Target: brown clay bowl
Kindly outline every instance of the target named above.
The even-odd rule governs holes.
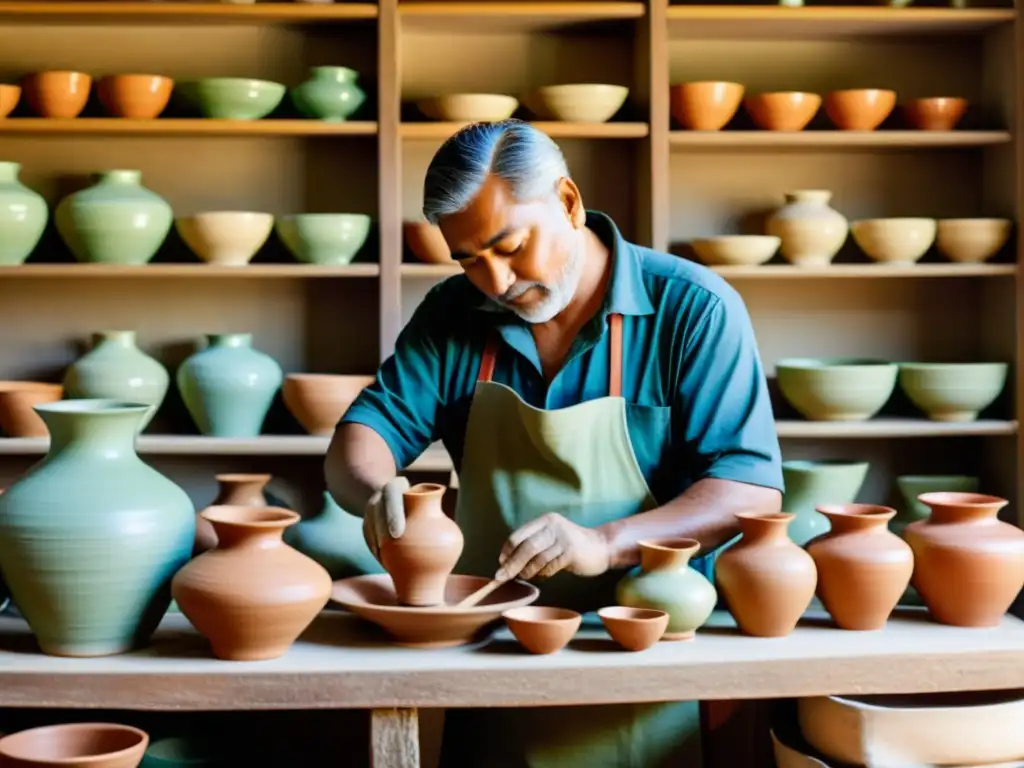
[[[620,646],[630,651],[642,651],[652,646],[660,640],[667,629],[669,617],[666,612],[654,609],[615,606],[599,609],[598,614],[608,633]]]
[[[61,400],[63,396],[63,386],[59,384],[23,381],[0,381],[0,427],[8,437],[44,437],[48,435],[48,431],[42,419],[34,410],[34,406],[45,403],[51,403]]]
[[[508,582],[499,587],[475,607],[455,608],[455,604],[493,580],[489,578],[455,574],[448,578],[445,596],[446,605],[434,607],[406,607],[398,603],[391,577],[387,574],[358,576],[334,582],[331,600],[359,616],[377,625],[393,637],[397,645],[422,648],[440,648],[457,646],[471,642],[480,630],[500,618],[505,611],[531,604],[539,597],[539,588],[521,581]]]
[[[41,768],[45,766],[87,766],[91,768],[137,768],[149,743],[148,734],[140,729],[124,725],[105,723],[76,723],[39,727],[22,731],[0,738],[0,765],[12,768]]]
[[[776,131],[798,131],[803,130],[819,110],[822,100],[818,94],[801,92],[774,92],[751,95],[744,99],[744,106],[754,123],[761,129]]]
[[[175,83],[169,78],[157,75],[135,74],[109,76],[101,79],[97,85],[98,96],[106,109],[112,116],[131,119],[153,119],[159,116],[167,106]]]
[[[0,84],[0,119],[4,118],[10,114],[17,105],[21,97],[22,90],[20,86],[5,84]]]
[[[282,388],[282,397],[288,410],[311,435],[330,436],[344,413],[363,389],[374,381],[374,377],[343,375],[302,373],[287,375]]]
[[[670,111],[673,118],[685,129],[713,131],[722,129],[736,114],[744,94],[744,87],[738,83],[714,81],[681,83],[670,87]]]
[[[578,630],[582,620],[582,615],[572,610],[555,607],[528,606],[505,611],[502,615],[512,633],[523,647],[532,653],[543,655],[555,653],[563,648],[572,638]]]
[[[963,98],[941,97],[915,99],[908,102],[903,106],[903,113],[907,122],[912,128],[920,130],[943,131],[953,130],[965,113],[968,106],[967,100]]]
[[[408,221],[403,223],[403,236],[406,245],[416,258],[425,263],[434,264],[452,264],[453,260],[448,246],[440,230],[437,226],[421,221]]]
[[[839,130],[874,131],[893,111],[896,101],[896,91],[881,89],[854,89],[834,91],[826,95],[824,102],[826,114]]]
[[[41,117],[64,119],[76,118],[82,111],[87,103],[92,83],[92,77],[86,73],[70,71],[46,71],[32,74],[26,77],[23,83],[24,93],[32,109]]]

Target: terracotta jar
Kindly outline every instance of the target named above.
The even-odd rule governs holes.
[[[464,544],[463,535],[457,524],[444,513],[441,504],[445,489],[441,484],[421,483],[411,487],[403,495],[406,522],[404,534],[399,539],[385,539],[380,548],[381,562],[393,580],[398,601],[403,605],[424,607],[444,604],[445,588],[448,578],[461,555]]]
[[[845,242],[849,232],[849,220],[829,205],[833,192],[826,190],[797,190],[785,194],[785,204],[770,216],[766,224],[766,234],[779,237],[781,241],[781,253],[784,259],[795,266],[806,267],[820,267],[829,265]]]
[[[268,504],[263,491],[272,478],[271,474],[247,474],[234,473],[215,475],[219,486],[218,494],[209,506],[231,506],[266,507]],[[197,514],[195,543],[193,553],[196,555],[214,548],[217,544],[217,536],[213,526],[201,513]]]
[[[198,631],[210,641],[214,655],[221,659],[247,661],[271,659],[283,655],[327,603],[332,585],[331,578],[325,569],[283,542],[283,531],[300,520],[298,513],[277,507],[216,506],[205,509],[202,516],[214,526],[218,539],[218,547],[193,559],[173,577],[172,594],[182,612]]]
[[[913,554],[907,543],[888,530],[887,523],[897,514],[893,508],[867,504],[846,504],[818,507],[818,511],[830,521],[831,531],[807,544],[807,551],[814,559],[818,572],[818,596],[837,625],[847,630],[873,630],[882,628],[908,586],[914,566]]]
[[[770,513],[744,512],[736,515],[742,534],[740,541],[723,552],[716,561],[716,581],[741,631],[750,635],[766,637],[780,637],[790,634],[814,597],[817,581],[817,571],[813,558],[787,536],[790,522],[797,516],[790,513]]]
[[[916,556],[913,582],[936,622],[969,627],[997,626],[1024,585],[1024,532],[1012,525],[998,520],[997,513],[1008,503],[1005,499],[977,493],[953,492],[932,492],[919,495],[918,499],[931,509],[929,519],[908,524],[903,534]]]

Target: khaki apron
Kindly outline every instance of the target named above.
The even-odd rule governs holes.
[[[554,511],[583,526],[594,527],[651,509],[657,506],[639,466],[628,434],[622,386],[622,315],[609,315],[610,351],[609,396],[549,412],[528,405],[511,388],[491,381],[498,345],[493,338],[485,349],[467,423],[456,516],[467,543],[457,572],[491,577],[497,569],[499,552],[509,534],[530,520]],[[652,768],[697,766],[699,759],[699,702],[670,703],[447,711],[441,765],[447,768]],[[593,579],[563,573],[541,582],[541,603],[571,608],[584,612],[615,603],[614,586],[625,572],[612,571]]]

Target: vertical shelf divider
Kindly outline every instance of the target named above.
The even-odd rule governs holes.
[[[401,187],[402,183],[400,123],[401,99],[401,33],[398,0],[379,0],[378,35],[378,220],[380,245],[379,308],[379,355],[381,362],[391,355],[401,328],[401,281],[402,235]]]
[[[648,59],[649,108],[648,112],[649,136],[647,143],[649,147],[648,193],[650,202],[649,219],[649,245],[656,250],[667,251],[669,247],[670,192],[669,141],[670,122],[669,113],[668,0],[648,0],[647,14],[645,18]]]

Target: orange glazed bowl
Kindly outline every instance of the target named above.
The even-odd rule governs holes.
[[[834,91],[826,95],[824,103],[826,114],[839,130],[874,131],[893,111],[896,101],[896,91],[881,89],[855,89]]]
[[[773,92],[748,96],[744,101],[744,106],[754,123],[761,129],[776,131],[799,131],[804,129],[817,113],[821,105],[822,99],[818,94],[801,92]]]

